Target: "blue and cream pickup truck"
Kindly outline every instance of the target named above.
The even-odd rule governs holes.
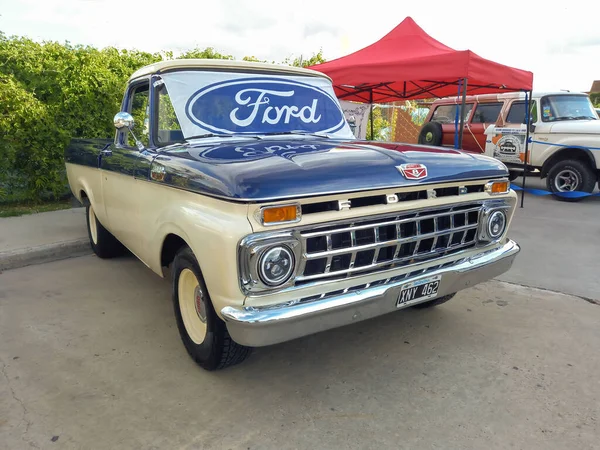
[[[516,194],[509,188],[507,167],[493,158],[434,147],[355,140],[334,94],[330,79],[316,71],[276,65],[212,60],[172,60],[146,66],[131,75],[120,111],[115,117],[116,135],[110,141],[74,139],[65,154],[68,178],[74,195],[86,205],[90,244],[99,258],[111,258],[128,249],[160,277],[170,273],[175,316],[184,346],[195,361],[207,370],[219,369],[246,359],[251,347],[274,344],[411,307],[430,307],[446,302],[459,291],[508,271],[520,247],[506,236],[516,203]]]

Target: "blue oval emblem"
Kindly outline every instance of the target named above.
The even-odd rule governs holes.
[[[336,101],[326,92],[318,87],[289,79],[273,78],[242,78],[215,83],[204,87],[193,94],[187,102],[185,110],[188,117],[195,124],[214,133],[257,133],[297,131],[332,133],[341,129],[345,124],[344,116]]]

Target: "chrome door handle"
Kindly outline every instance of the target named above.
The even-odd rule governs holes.
[[[112,156],[112,150],[110,149],[104,149],[100,151],[101,156]]]

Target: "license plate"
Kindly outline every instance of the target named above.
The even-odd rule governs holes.
[[[433,298],[437,296],[439,287],[441,280],[441,275],[425,278],[408,283],[403,286],[402,287],[398,296],[396,306],[401,307],[424,300]]]

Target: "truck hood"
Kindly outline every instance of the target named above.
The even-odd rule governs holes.
[[[195,141],[165,149],[155,158],[154,165],[160,164],[165,169],[158,168],[164,183],[209,195],[240,201],[261,201],[358,191],[507,176],[507,169],[501,162],[486,156],[469,154],[450,149],[412,145],[363,141],[335,141],[328,139],[302,136],[283,139],[241,140],[234,143],[233,138],[223,139],[209,145],[201,141]],[[417,180],[406,179],[396,167],[408,163],[424,164],[427,168],[427,177]]]
[[[586,134],[600,134],[600,120],[580,120],[576,121],[562,121],[552,124],[550,129],[552,133]]]

